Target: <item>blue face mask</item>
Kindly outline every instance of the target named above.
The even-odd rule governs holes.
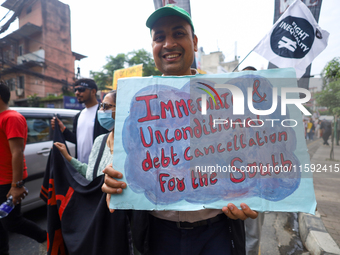
[[[97,118],[101,126],[108,130],[108,131],[112,131],[114,127],[115,121],[116,120],[112,118],[112,110],[108,110],[104,111],[100,110],[98,112]]]

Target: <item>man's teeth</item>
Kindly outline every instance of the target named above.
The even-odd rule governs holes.
[[[179,54],[173,54],[171,55],[167,55],[166,58],[168,59],[175,58],[179,56]]]

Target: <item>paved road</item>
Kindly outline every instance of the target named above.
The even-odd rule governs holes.
[[[303,246],[299,236],[298,222],[297,219],[297,213],[270,212],[265,214],[264,224],[262,229],[262,233],[260,247],[260,255],[270,255],[293,254],[302,254],[306,252],[306,250]],[[307,141],[307,146],[311,159],[320,146],[321,139],[313,141]]]
[[[330,146],[323,146],[321,140],[318,148],[311,161],[311,163],[316,165],[320,164],[320,171],[314,172],[314,186],[317,203],[317,208],[320,214],[324,224],[328,232],[332,237],[336,243],[340,246],[340,219],[339,215],[340,209],[340,170],[336,170],[336,167],[340,168],[340,146],[334,145],[334,160],[330,160]]]
[[[297,213],[271,212],[265,214],[265,218],[264,223],[262,230],[261,242],[259,255],[271,255],[292,254],[297,255],[302,254],[306,252],[300,239],[298,229]]]
[[[9,238],[10,246],[10,255],[39,255],[39,246],[40,244],[36,242],[36,241],[25,236],[13,233],[11,233]],[[46,213],[46,209],[43,205],[43,207],[41,207],[24,214],[24,218],[25,217],[31,220],[40,226],[41,228],[46,229],[47,224]]]

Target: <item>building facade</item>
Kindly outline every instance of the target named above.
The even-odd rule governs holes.
[[[221,51],[212,52],[209,54],[204,54],[203,50],[201,48],[201,52],[202,51],[200,60],[201,62],[201,69],[206,72],[215,74],[218,73],[226,73],[231,72],[238,66],[239,62],[239,61],[235,56],[235,60],[228,62],[224,62],[225,57]]]
[[[87,57],[71,51],[70,7],[69,6],[56,0],[6,0],[1,6],[13,11],[19,20],[19,29],[0,39],[0,73],[1,79],[6,81],[10,88],[11,92],[11,100],[10,105],[27,106],[27,97],[31,96],[44,97],[51,95],[60,95],[70,87],[75,78],[74,61]]]

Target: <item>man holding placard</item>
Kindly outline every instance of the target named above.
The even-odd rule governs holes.
[[[238,219],[244,220],[249,217],[253,219],[257,217],[258,213],[252,210],[244,203],[240,204],[241,209],[238,209],[234,204],[230,203],[221,209],[207,209],[196,211],[154,211],[150,212],[149,229],[149,251],[153,254],[232,254],[232,250],[240,254],[245,254],[243,224]],[[151,29],[153,54],[156,66],[165,76],[177,76],[196,75],[197,71],[191,68],[194,58],[194,54],[197,49],[197,37],[194,33],[194,27],[190,15],[184,10],[174,5],[167,5],[152,13],[145,24]],[[110,194],[120,194],[127,186],[125,182],[115,180],[122,178],[122,174],[111,167],[107,167],[104,171],[106,175],[105,179],[105,183],[102,188],[103,192]]]

